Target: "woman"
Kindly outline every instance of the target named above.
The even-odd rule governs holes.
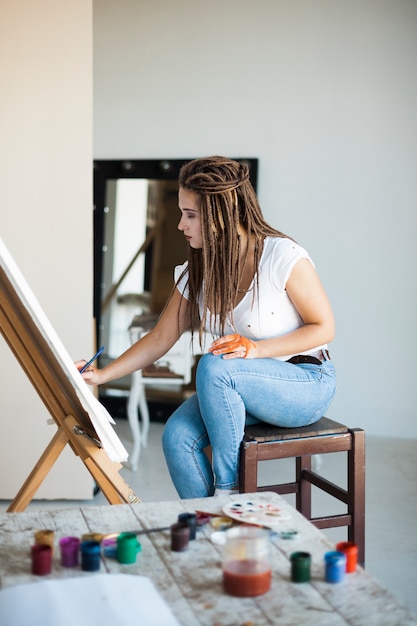
[[[329,406],[336,390],[336,375],[326,347],[334,336],[334,320],[330,305],[308,253],[294,241],[265,222],[245,164],[221,157],[195,159],[182,167],[179,179],[179,205],[181,217],[178,227],[190,244],[188,261],[175,269],[175,287],[155,328],[102,370],[89,366],[83,375],[88,384],[100,385],[152,364],[167,352],[187,328],[198,333],[202,342],[204,333],[215,338],[199,362],[196,374],[196,394],[181,404],[168,420],[163,435],[163,448],[172,480],[181,498],[193,498],[238,492],[239,450],[246,424],[260,421],[283,427],[305,426],[320,419]],[[203,450],[210,444],[212,449],[212,464]]]

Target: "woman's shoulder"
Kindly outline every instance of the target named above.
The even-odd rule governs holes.
[[[176,283],[188,270],[188,261],[183,262],[185,263],[175,266],[174,271],[174,279]]]
[[[264,244],[264,248],[260,265],[260,276],[268,277],[272,284],[276,286],[281,292],[285,290],[285,286],[288,279],[293,268],[299,259],[306,258],[315,266],[307,251],[301,246],[290,238],[282,237],[266,237]]]
[[[188,260],[182,264],[175,266],[174,271],[174,281],[176,287],[183,296],[187,299],[189,298],[188,277]]]
[[[308,251],[299,244],[290,238],[281,236],[273,237],[269,236],[265,238],[263,254],[266,257],[281,257],[292,258],[297,257],[299,258],[304,257],[309,258]]]

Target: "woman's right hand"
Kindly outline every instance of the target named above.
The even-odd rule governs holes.
[[[85,382],[89,385],[98,385],[100,384],[99,380],[100,378],[99,374],[100,370],[99,370],[92,365],[90,365],[87,370],[84,371],[81,375]],[[84,367],[87,362],[86,360],[79,360],[74,363],[79,371]]]

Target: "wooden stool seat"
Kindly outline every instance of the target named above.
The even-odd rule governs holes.
[[[309,426],[294,428],[283,428],[265,424],[258,424],[245,427],[245,435],[241,445],[239,488],[240,493],[271,491],[281,494],[296,493],[296,509],[320,529],[347,525],[348,533],[348,540],[358,544],[358,563],[364,566],[365,546],[365,432],[361,429],[351,428],[323,416],[319,421]],[[347,452],[347,490],[337,485],[312,470],[311,456],[337,452]],[[260,461],[283,459],[284,458],[295,458],[295,482],[258,486],[258,465]],[[312,495],[311,484],[347,505],[346,513],[312,518]]]

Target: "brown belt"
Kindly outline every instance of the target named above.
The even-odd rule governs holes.
[[[328,350],[321,351],[323,357],[320,361],[320,359],[310,355],[295,355],[286,361],[290,363],[295,364],[309,363],[319,365],[326,359],[325,357],[327,356],[327,359],[330,360],[330,355]]]

